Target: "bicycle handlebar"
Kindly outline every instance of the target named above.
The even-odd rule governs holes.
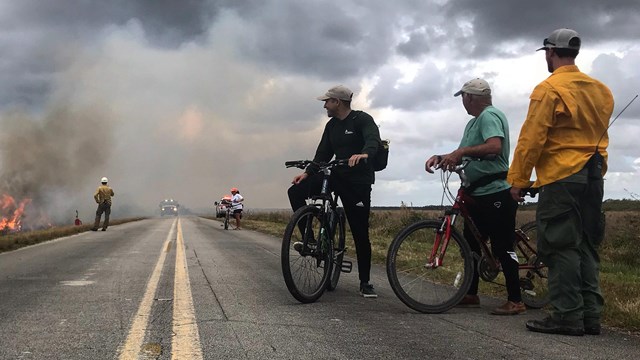
[[[288,168],[294,167],[304,169],[311,164],[317,166],[321,169],[332,168],[336,166],[347,165],[349,160],[347,159],[336,159],[329,162],[315,162],[311,160],[307,160],[285,161],[285,167]]]
[[[538,194],[539,190],[539,188],[535,188],[531,187],[530,188],[526,188],[521,191],[523,197],[528,195],[529,197],[534,198]]]

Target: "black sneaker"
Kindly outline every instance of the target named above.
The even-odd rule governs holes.
[[[294,242],[293,247],[297,252],[301,253],[303,249],[303,243],[301,242]]]
[[[375,293],[373,285],[366,283],[360,285],[360,294],[365,298],[376,298],[379,296]]]
[[[596,324],[588,325],[585,324],[584,329],[584,334],[591,335],[600,335],[601,333],[601,326],[600,324]]]
[[[544,333],[568,335],[573,336],[584,336],[584,329],[582,324],[578,322],[555,320],[550,317],[548,317],[542,320],[533,320],[527,321],[526,325],[527,329],[531,331]]]

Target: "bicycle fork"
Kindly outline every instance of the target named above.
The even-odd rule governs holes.
[[[430,269],[434,269],[438,267],[443,265],[443,261],[446,251],[451,235],[451,228],[455,219],[455,217],[453,220],[448,216],[443,219],[441,227],[437,231],[435,235],[434,243],[429,260],[423,267]]]

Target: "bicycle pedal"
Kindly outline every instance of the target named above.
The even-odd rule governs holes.
[[[353,265],[351,261],[343,260],[341,266],[341,272],[346,273],[350,273],[352,270]]]

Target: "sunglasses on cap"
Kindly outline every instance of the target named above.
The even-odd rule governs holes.
[[[555,46],[556,44],[549,41],[548,38],[545,38],[543,41],[543,46],[547,47],[545,46],[550,45]]]

